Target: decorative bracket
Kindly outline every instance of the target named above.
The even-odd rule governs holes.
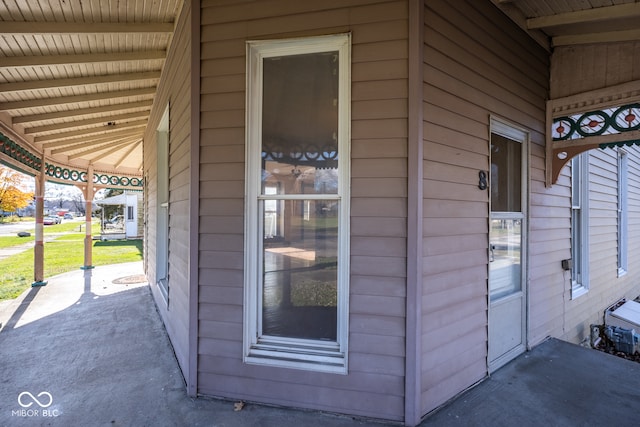
[[[561,170],[574,156],[591,149],[627,145],[640,144],[640,83],[640,79],[628,83],[547,101],[546,166],[545,180],[547,188],[557,181]]]

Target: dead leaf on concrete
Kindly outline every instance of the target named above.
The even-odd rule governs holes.
[[[245,404],[244,402],[240,401],[235,403],[234,404],[234,411],[236,411],[237,412],[242,410]]]

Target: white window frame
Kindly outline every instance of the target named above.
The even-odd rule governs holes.
[[[571,161],[571,234],[571,250],[572,254],[571,273],[571,298],[574,299],[587,293],[589,289],[589,152],[584,152],[574,157]]]
[[[334,373],[346,374],[348,369],[348,333],[349,257],[350,119],[350,48],[351,42],[349,33],[329,36],[263,41],[251,41],[247,43],[246,186],[245,247],[245,278],[243,360],[248,363]],[[337,51],[339,60],[338,125],[338,160],[339,186],[337,194],[305,195],[283,195],[278,198],[283,200],[332,199],[340,201],[338,241],[337,300],[337,337],[335,342],[306,339],[287,338],[261,335],[262,273],[262,233],[260,217],[260,201],[274,196],[261,195],[261,168],[263,84],[263,59],[271,57]]]
[[[169,300],[168,266],[169,246],[169,146],[170,142],[169,105],[167,106],[156,131],[157,168],[156,193],[157,197],[156,216],[156,283],[168,306]]]
[[[618,246],[618,268],[617,273],[618,277],[626,275],[628,270],[628,180],[628,161],[627,152],[622,149],[618,149],[618,197],[617,220]]]

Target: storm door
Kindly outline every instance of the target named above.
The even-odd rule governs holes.
[[[488,366],[490,372],[500,367],[524,351],[526,344],[526,294],[525,279],[526,249],[527,153],[527,133],[493,120],[490,145],[491,152],[490,191],[489,270],[488,291],[489,295]]]

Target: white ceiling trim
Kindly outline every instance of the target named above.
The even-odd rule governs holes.
[[[0,34],[12,35],[17,34],[88,34],[111,33],[125,34],[136,33],[172,33],[174,30],[174,23],[106,23],[84,22],[55,22],[11,21],[4,21],[0,27]]]
[[[148,72],[133,73],[111,74],[87,77],[81,77],[61,79],[53,79],[37,80],[8,83],[0,83],[0,92],[12,92],[47,89],[87,85],[92,84],[100,84],[124,82],[147,80],[156,80],[160,78],[160,71],[150,71]]]
[[[65,118],[104,113],[108,113],[128,110],[141,108],[147,111],[151,108],[154,100],[143,100],[143,101],[123,103],[92,107],[45,113],[21,116],[13,116],[13,124],[20,124],[47,121],[57,119],[65,119]]]
[[[166,50],[142,50],[144,51],[90,54],[66,55],[19,56],[10,56],[4,57],[0,63],[0,68],[11,68],[60,65],[79,64],[112,62],[138,61],[153,60],[164,60],[166,57]]]
[[[640,3],[631,3],[618,5],[601,7],[571,12],[563,13],[547,16],[543,16],[527,19],[527,29],[541,29],[572,24],[593,23],[614,19],[640,17]]]

